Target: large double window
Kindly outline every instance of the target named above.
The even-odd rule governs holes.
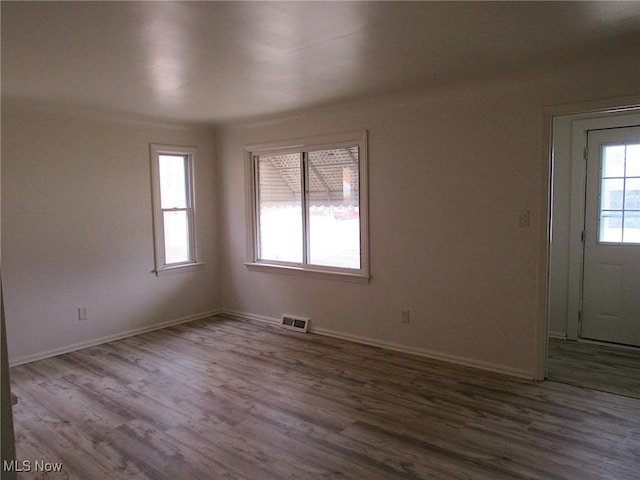
[[[249,173],[252,235],[249,268],[282,268],[286,270],[314,274],[331,274],[359,281],[368,279],[367,196],[367,171],[366,132],[356,132],[291,141],[247,146]]]
[[[155,273],[160,274],[198,268],[203,265],[197,262],[196,254],[193,176],[194,150],[192,148],[151,144],[151,161],[155,249]]]

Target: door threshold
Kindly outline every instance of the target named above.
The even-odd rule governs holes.
[[[605,341],[585,338],[579,337],[576,341],[580,343],[592,344],[602,346],[616,348],[633,351],[640,352],[640,347],[631,345]]]

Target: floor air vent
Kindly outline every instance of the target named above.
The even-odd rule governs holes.
[[[307,333],[310,319],[306,318],[296,317],[288,315],[282,315],[281,323],[283,327]]]

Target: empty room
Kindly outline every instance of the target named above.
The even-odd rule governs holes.
[[[122,479],[637,479],[640,466],[640,12],[639,2],[99,2],[2,1],[1,12],[2,479]]]

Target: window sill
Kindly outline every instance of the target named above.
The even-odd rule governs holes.
[[[249,271],[254,271],[270,273],[277,273],[310,278],[314,278],[364,284],[369,284],[370,280],[370,276],[366,274],[350,273],[335,271],[331,271],[308,268],[297,267],[288,265],[284,265],[255,262],[246,262],[245,265]]]
[[[157,269],[152,272],[157,276],[161,276],[192,271],[199,270],[204,268],[205,264],[201,262],[195,262],[197,263],[192,263],[180,265],[165,267],[161,269]]]

